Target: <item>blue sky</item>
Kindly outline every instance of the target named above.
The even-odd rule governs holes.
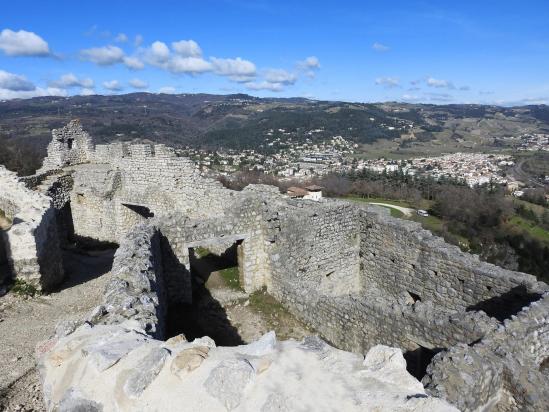
[[[3,2],[0,14],[0,99],[53,94],[59,95],[128,93],[134,91],[189,93],[203,92],[224,94],[242,92],[260,96],[300,96],[319,99],[371,102],[392,100],[408,102],[518,104],[549,103],[549,2],[500,0],[452,1],[266,1],[212,0],[190,1],[18,1]]]

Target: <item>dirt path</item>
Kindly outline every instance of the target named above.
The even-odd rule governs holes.
[[[278,340],[294,339],[299,340],[314,333],[314,332],[288,312],[285,308],[271,296],[264,291],[255,292],[249,296],[243,291],[233,288],[229,288],[219,272],[213,272],[206,285],[211,295],[221,306],[225,312],[227,319],[236,330],[242,341],[248,343],[256,340],[269,331],[274,330]]]
[[[113,251],[96,252],[93,256],[71,252],[66,252],[65,258],[67,278],[59,291],[48,295],[29,298],[15,294],[11,292],[0,298],[0,411],[39,411],[44,410],[38,374],[35,365],[34,350],[37,343],[50,337],[57,323],[62,320],[83,319],[93,307],[100,303],[104,288],[109,276],[103,276],[111,270]]]

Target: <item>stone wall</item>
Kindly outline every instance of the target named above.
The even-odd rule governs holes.
[[[151,336],[162,339],[164,335],[164,323],[167,307],[162,264],[162,255],[160,249],[160,235],[157,228],[151,224],[141,224],[136,226],[125,236],[115,254],[111,272],[113,278],[106,287],[102,305],[95,309],[89,319],[92,324],[118,324],[128,320],[137,321],[141,328]]]
[[[549,392],[547,388],[549,349],[549,292],[542,300],[533,303],[518,314],[509,319],[494,332],[480,342],[471,346],[459,345],[437,355],[427,370],[428,374],[424,379],[425,386],[431,394],[447,399],[463,411],[473,411],[482,406],[497,405],[497,410],[502,411],[526,410],[531,411],[545,411],[549,402]]]
[[[2,190],[0,201],[2,208],[13,223],[7,231],[3,232],[4,244],[12,276],[34,284],[37,288],[50,289],[60,283],[64,275],[60,251],[55,212],[51,205],[51,199],[44,195],[27,189],[24,183],[19,181],[16,175],[0,166],[0,186]]]
[[[71,165],[84,163],[89,161],[93,155],[93,144],[91,138],[88,133],[83,130],[79,120],[73,120],[64,127],[60,129],[56,129],[52,130],[52,134],[53,138],[47,148],[47,155],[43,163],[42,168],[37,171],[37,175],[53,169],[57,169]]]
[[[457,246],[450,245],[428,231],[422,229],[419,223],[405,221],[393,218],[383,209],[372,208],[362,214],[363,234],[361,249],[363,272],[362,280],[364,289],[374,285],[385,295],[397,298],[410,292],[423,300],[429,300],[439,307],[449,310],[464,310],[479,303],[502,295],[517,287],[523,287],[526,293],[538,292],[547,286],[538,283],[534,276],[507,270],[479,260],[477,256],[461,252]]]

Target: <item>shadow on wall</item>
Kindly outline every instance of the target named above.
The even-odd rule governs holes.
[[[9,265],[7,255],[7,245],[5,244],[4,235],[2,229],[0,229],[0,286],[6,281],[12,277],[11,271]]]
[[[106,249],[83,249],[63,250],[62,254],[63,258],[63,264],[66,275],[66,280],[60,286],[58,290],[70,288],[77,285],[82,284],[101,276],[107,273],[111,270],[116,249],[112,248]]]
[[[169,304],[166,326],[166,339],[178,334],[183,333],[189,341],[199,337],[208,336],[212,338],[218,346],[236,346],[244,343],[236,328],[231,323],[224,308],[211,294],[205,285],[210,275],[215,271],[236,266],[236,244],[220,257],[209,254],[203,257],[197,257],[191,248],[190,253],[191,280],[192,294],[192,304],[175,303]]]
[[[488,316],[493,317],[502,322],[510,317],[519,313],[523,307],[530,305],[531,303],[541,299],[542,295],[537,293],[529,293],[524,285],[520,285],[515,287],[503,294],[480,302],[474,305],[467,307],[467,311],[484,311]]]

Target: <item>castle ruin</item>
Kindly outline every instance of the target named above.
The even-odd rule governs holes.
[[[72,334],[58,332],[43,352],[44,388],[52,405],[67,396],[67,388],[79,387],[78,379],[59,378],[51,365],[51,350],[76,335],[77,342],[91,328],[115,336],[115,328],[133,321],[152,340],[165,340],[168,307],[193,302],[190,256],[194,248],[203,247],[222,253],[232,247],[236,249],[241,287],[248,293],[264,289],[329,343],[342,350],[363,354],[380,344],[402,349],[409,364],[416,368],[427,394],[447,401],[460,410],[545,410],[549,404],[549,287],[529,274],[510,271],[484,262],[422,229],[419,224],[391,217],[385,209],[357,205],[331,199],[316,201],[288,198],[273,187],[252,184],[240,192],[226,189],[219,182],[201,175],[195,164],[164,145],[125,144],[95,145],[77,120],[54,132],[43,167],[33,176],[19,178],[4,169],[0,170],[0,208],[13,224],[1,233],[0,263],[9,266],[10,276],[26,280],[47,291],[63,280],[60,248],[69,236],[84,242],[103,242],[119,244],[113,267],[114,279],[104,293],[104,302],[91,314],[86,324]]]

